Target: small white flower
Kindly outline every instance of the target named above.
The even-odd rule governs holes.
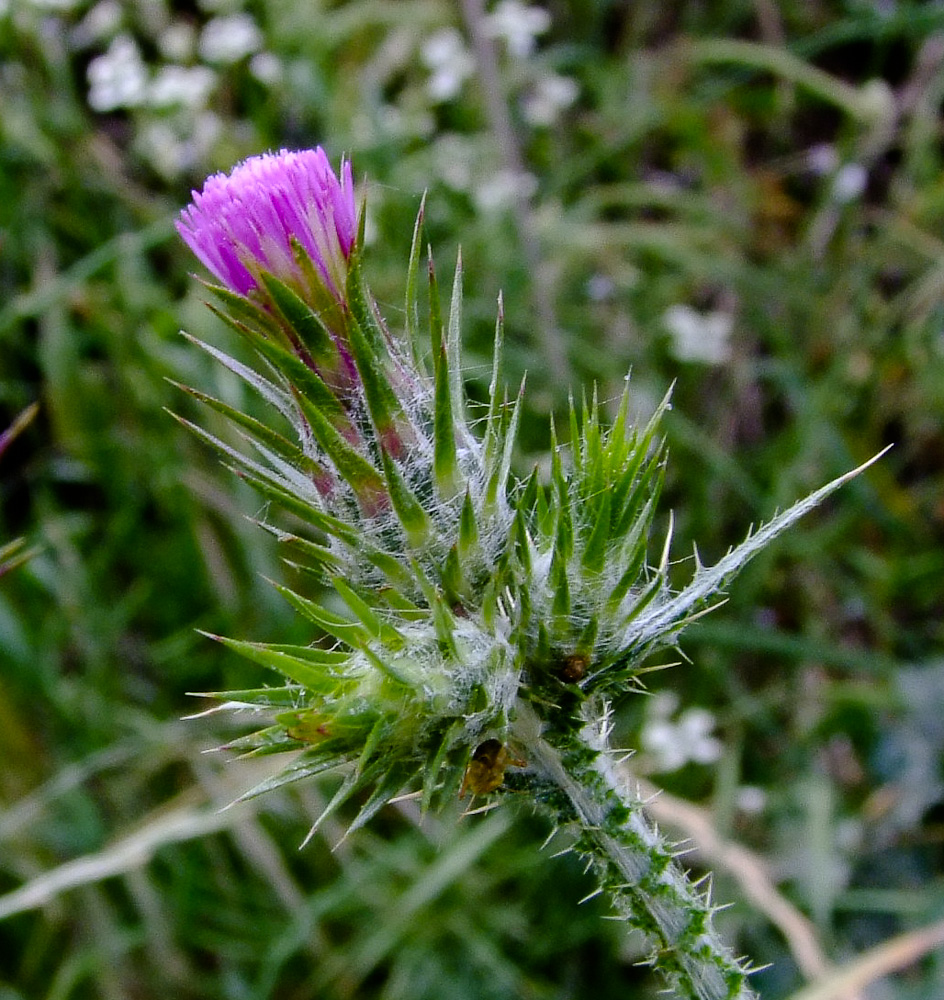
[[[475,72],[475,60],[467,49],[460,33],[455,28],[446,28],[436,32],[425,40],[421,49],[421,59],[431,72],[427,85],[427,91],[432,99],[437,102],[447,101],[458,95],[464,82]]]
[[[576,101],[579,91],[577,84],[573,79],[555,74],[550,74],[539,79],[532,92],[522,100],[522,112],[526,120],[534,126],[548,126],[554,123],[562,111],[569,107]]]
[[[616,287],[612,279],[604,274],[596,273],[587,280],[586,291],[589,299],[594,302],[603,302],[611,300],[616,292]]]
[[[121,5],[115,0],[102,0],[89,10],[85,17],[75,26],[70,35],[70,40],[74,49],[79,50],[101,43],[112,37],[121,25],[123,13]]]
[[[127,35],[120,35],[112,42],[106,53],[93,59],[87,69],[87,79],[90,87],[88,98],[90,106],[97,112],[106,112],[125,107],[134,107],[143,103],[147,94],[148,74],[135,41]]]
[[[720,756],[723,749],[721,742],[711,735],[715,725],[715,719],[712,713],[702,708],[691,708],[682,713],[674,723],[671,718],[676,703],[656,697],[649,707],[649,717],[640,734],[642,746],[653,759],[655,771],[668,772],[677,770],[690,761],[701,764],[714,763]]]
[[[254,19],[249,14],[239,13],[233,15],[214,17],[204,27],[199,38],[199,51],[202,58],[211,63],[231,64],[259,50],[263,43],[262,35]]]
[[[206,66],[187,67],[178,65],[165,65],[160,69],[151,83],[148,91],[147,104],[157,108],[167,108],[178,106],[193,108],[203,107],[216,81],[216,73]]]
[[[186,173],[202,166],[223,130],[223,124],[218,115],[208,110],[196,115],[186,132],[182,132],[165,121],[152,122],[143,127],[138,134],[137,144],[142,154],[148,158],[153,169],[169,180],[174,180]]]
[[[834,146],[826,143],[821,143],[810,148],[806,154],[807,165],[810,171],[819,176],[830,174],[837,168],[839,161],[839,156]]]
[[[682,713],[678,721],[678,731],[681,742],[686,749],[688,758],[696,763],[709,764],[718,760],[723,750],[722,743],[711,735],[715,725],[715,718],[711,712],[702,708],[691,708]]]
[[[663,316],[663,324],[672,336],[672,350],[677,359],[683,361],[695,361],[711,364],[721,364],[730,359],[730,337],[733,327],[733,315],[723,312],[700,313],[688,305],[678,304],[669,308]]]
[[[832,199],[839,204],[846,204],[859,198],[865,191],[868,178],[867,171],[863,165],[856,163],[849,163],[842,166],[836,173],[833,179],[831,191]]]
[[[473,195],[476,206],[484,212],[498,212],[511,207],[517,202],[531,198],[537,189],[537,178],[529,173],[521,173],[510,170],[500,170],[476,188]]]
[[[757,815],[763,811],[767,803],[767,794],[761,787],[746,785],[739,788],[736,794],[736,805],[739,811],[747,815]]]
[[[249,71],[261,84],[272,85],[278,83],[284,75],[284,71],[281,60],[271,52],[260,52],[253,56],[249,63]]]
[[[503,39],[510,54],[516,57],[526,57],[534,51],[536,37],[548,30],[551,25],[551,18],[547,11],[537,6],[528,6],[517,0],[502,0],[485,20],[485,27],[488,34],[494,37]]]
[[[166,179],[172,180],[177,178],[187,169],[189,157],[186,142],[182,141],[171,126],[162,121],[155,121],[146,125],[139,131],[137,145],[154,170]]]
[[[439,178],[452,189],[458,191],[468,191],[472,184],[472,151],[468,139],[463,136],[455,134],[445,134],[437,139],[432,150],[434,169]]]
[[[196,30],[193,25],[184,21],[177,21],[172,23],[161,32],[157,38],[158,49],[165,58],[177,62],[185,62],[191,59],[196,49]]]

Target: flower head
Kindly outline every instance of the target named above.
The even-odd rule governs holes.
[[[296,240],[310,257],[325,287],[338,302],[343,301],[348,262],[356,237],[356,212],[350,161],[342,161],[340,179],[334,172],[322,147],[313,150],[287,151],[251,157],[236,166],[229,174],[218,173],[208,178],[201,192],[192,191],[193,201],[182,213],[176,228],[194,253],[225,286],[244,296],[258,286],[258,272],[265,271],[296,287],[305,280],[291,243]]]

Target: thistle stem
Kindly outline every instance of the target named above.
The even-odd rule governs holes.
[[[572,849],[592,863],[603,889],[609,892],[615,908],[628,924],[643,932],[651,949],[651,959],[666,975],[678,995],[689,1000],[749,1000],[756,995],[747,982],[748,972],[725,946],[711,923],[713,908],[706,894],[700,893],[675,862],[675,852],[645,816],[641,800],[628,788],[613,765],[606,742],[608,729],[606,707],[590,701],[579,726],[562,729],[541,720],[530,705],[520,704],[514,731],[515,741],[524,751],[536,783],[537,796],[559,825],[575,824],[580,832]]]

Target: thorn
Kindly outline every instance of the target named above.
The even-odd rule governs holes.
[[[554,827],[539,848],[540,852],[547,848],[551,841],[556,835],[559,831],[560,827]]]
[[[603,887],[599,887],[588,894],[578,901],[577,905],[581,905],[585,903],[602,894],[604,891]]]
[[[462,819],[467,817],[486,813],[500,807],[503,803],[499,800],[497,800],[483,805],[474,809],[468,809],[461,814],[459,818]]]
[[[314,836],[318,828],[318,823],[312,824],[312,826],[299,846],[298,850],[300,851],[305,848]]]
[[[414,800],[422,798],[423,793],[421,789],[416,791],[407,793],[391,798],[387,802],[387,804],[394,804],[406,801]]]

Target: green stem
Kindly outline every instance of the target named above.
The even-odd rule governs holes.
[[[679,996],[696,1000],[749,1000],[756,995],[749,985],[747,971],[722,942],[711,921],[713,908],[706,894],[700,893],[677,864],[673,849],[646,818],[641,801],[626,786],[612,762],[606,740],[608,728],[606,706],[593,701],[587,704],[578,727],[557,728],[551,723],[543,723],[530,705],[520,703],[513,736],[526,754],[530,771],[537,780],[535,793],[559,825],[575,823],[580,831],[573,849],[592,863],[603,890],[608,892],[618,913],[632,926],[643,932],[651,948],[651,961],[664,972]]]

